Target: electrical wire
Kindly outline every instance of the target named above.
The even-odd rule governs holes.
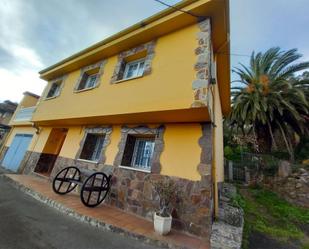
[[[188,11],[186,11],[180,8],[178,8],[172,5],[166,3],[160,0],[154,0],[154,1],[159,3],[163,5],[176,10],[181,12],[192,16],[200,20],[203,20],[209,17],[206,16],[200,16],[195,14]]]
[[[188,11],[186,11],[180,8],[178,8],[172,5],[166,3],[160,0],[154,0],[154,1],[159,3],[163,5],[176,10],[181,12],[192,16],[199,19],[204,19],[209,18],[206,16],[200,16]],[[216,52],[218,54],[224,54],[232,56],[245,57],[251,57],[251,55],[243,54],[232,53]]]

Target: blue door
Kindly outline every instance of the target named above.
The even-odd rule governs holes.
[[[32,135],[28,134],[16,134],[8,150],[5,155],[2,165],[6,168],[16,172],[18,169],[22,160],[24,157],[32,138]]]

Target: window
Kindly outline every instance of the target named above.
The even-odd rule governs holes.
[[[79,158],[81,159],[93,161],[99,161],[103,146],[104,142],[105,135],[104,134],[100,134],[88,133],[87,135]]]
[[[93,74],[89,74],[86,72],[85,72],[82,77],[82,79],[79,85],[78,86],[77,90],[80,90],[87,89],[95,87],[97,81],[98,75],[98,73]]]
[[[155,140],[154,136],[148,137],[137,137],[132,135],[128,135],[124,152],[121,165],[123,166],[127,166],[150,171],[151,167],[151,162],[154,150]]]
[[[59,81],[58,82],[54,82],[52,83],[50,88],[46,97],[47,98],[57,97],[60,94],[61,84],[63,82]]]
[[[124,74],[123,79],[128,79],[136,77],[141,76],[143,75],[144,69],[145,59],[138,59],[140,60],[131,61],[133,62],[128,62],[125,66]]]

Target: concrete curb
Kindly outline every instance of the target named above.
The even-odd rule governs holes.
[[[95,218],[78,213],[72,209],[65,206],[25,186],[15,181],[8,176],[4,174],[0,176],[0,177],[10,184],[14,187],[18,189],[37,200],[65,214],[75,218],[82,222],[86,223],[92,226],[108,231],[114,232],[143,242],[149,244],[165,248],[176,249],[188,249],[190,248],[180,246],[159,240],[147,237],[143,235],[137,234],[104,222],[96,219]]]

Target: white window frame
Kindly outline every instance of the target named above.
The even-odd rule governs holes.
[[[64,83],[60,80],[58,81],[56,81],[52,82],[50,86],[46,95],[46,99],[55,98],[59,96],[61,91],[62,83]],[[57,83],[58,87],[55,92],[52,96],[48,96],[50,91],[51,91],[52,87],[55,83],[56,85]]]
[[[138,169],[140,169],[150,171],[151,169],[151,161],[153,156],[155,144],[155,141],[149,138],[143,138],[137,137],[134,144],[134,148],[132,158],[131,167]],[[137,156],[139,145],[139,143],[142,141],[150,142],[152,143],[152,147],[151,150],[150,155],[148,158],[149,161],[148,162],[149,165],[138,164],[137,160]],[[145,151],[145,148],[144,149]]]
[[[126,63],[124,72],[123,77],[123,79],[129,79],[142,76],[144,72],[145,64],[145,58],[140,59],[136,60]],[[134,74],[130,77],[127,76],[129,71],[129,68],[134,65],[137,65],[136,73]]]
[[[96,87],[98,78],[99,77],[99,73],[87,74],[87,70],[85,73],[84,71],[82,78],[86,76],[83,76],[86,74],[87,76],[85,84],[83,88],[80,88],[81,83],[82,85],[83,80],[82,79],[79,83],[76,91],[79,92],[77,91],[82,91],[92,89]],[[95,81],[93,85],[90,85],[91,80],[90,79],[94,78],[95,76]]]
[[[88,75],[86,80],[85,87],[84,89],[88,89],[93,88],[96,86],[96,82],[98,78],[98,73],[96,73]],[[91,79],[92,79],[95,78],[95,80],[93,84],[94,85],[90,85]]]

